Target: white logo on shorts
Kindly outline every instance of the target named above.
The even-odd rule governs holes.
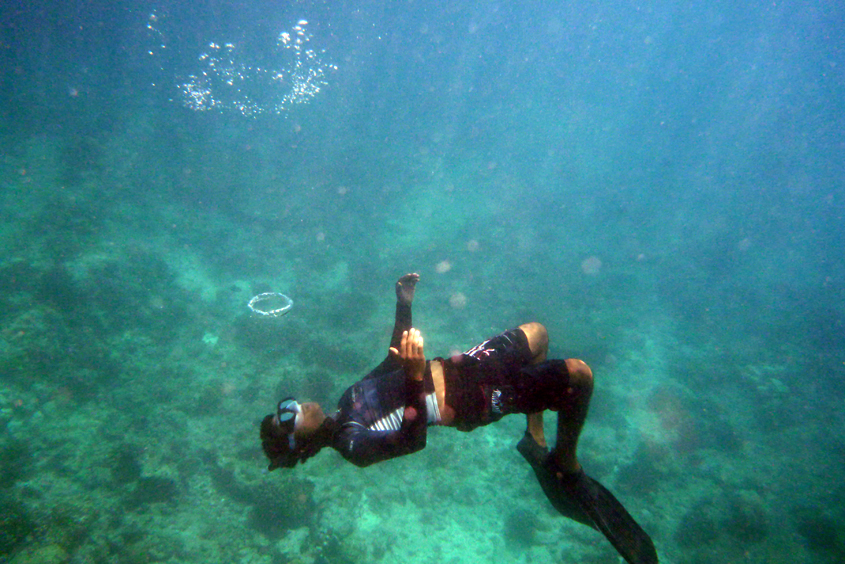
[[[502,414],[501,397],[501,390],[493,389],[491,396],[491,405],[493,413]]]

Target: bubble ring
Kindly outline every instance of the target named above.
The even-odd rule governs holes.
[[[283,316],[292,308],[293,304],[292,299],[283,294],[276,292],[266,292],[254,296],[247,304],[251,311],[261,316],[274,318]],[[281,298],[286,303],[282,307],[274,309],[266,310],[256,306],[260,303],[274,298]]]

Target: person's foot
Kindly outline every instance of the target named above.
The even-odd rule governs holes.
[[[575,475],[566,476],[559,471],[551,457],[548,448],[537,443],[530,433],[526,433],[517,445],[517,449],[531,466],[546,496],[554,508],[564,516],[591,527],[596,528],[589,516],[584,513],[572,497],[572,483],[579,476]]]
[[[532,466],[536,464],[541,465],[549,455],[549,450],[546,445],[540,445],[527,429],[524,435],[517,445],[517,449],[532,465]]]
[[[559,478],[564,474],[575,474],[582,471],[582,468],[574,455],[567,453],[563,453],[556,448],[551,451],[549,458],[553,463]]]
[[[415,287],[420,278],[419,274],[414,273],[410,273],[401,277],[396,283],[396,294],[398,302],[404,305],[411,305],[414,297]]]

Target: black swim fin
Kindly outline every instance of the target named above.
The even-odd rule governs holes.
[[[517,445],[517,449],[532,467],[539,482],[546,496],[557,511],[566,517],[578,522],[599,530],[590,517],[582,511],[573,498],[562,492],[560,482],[555,475],[546,468],[545,463],[549,456],[548,448],[540,446],[528,432]]]
[[[549,454],[548,449],[539,445],[530,434],[526,434],[516,447],[532,467],[543,490],[550,502],[562,515],[600,531],[629,564],[658,564],[658,557],[652,541],[648,535],[635,521],[616,498],[604,486],[581,471],[574,473],[564,473],[562,479],[557,477],[558,472]]]

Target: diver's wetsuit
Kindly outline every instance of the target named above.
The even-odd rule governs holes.
[[[339,401],[337,412],[331,416],[337,424],[337,429],[332,438],[331,446],[350,462],[361,467],[399,456],[419,451],[425,447],[429,420],[433,423],[439,420],[433,382],[428,361],[423,382],[408,378],[399,360],[389,356],[363,379],[347,389]],[[398,349],[403,332],[411,329],[411,306],[397,303],[395,324],[390,346]],[[407,408],[413,408],[417,415],[412,419],[404,417]],[[427,403],[430,407],[433,399],[433,409],[427,409]]]
[[[430,422],[431,411],[427,409],[426,388],[430,389],[433,398],[433,383],[427,362],[425,381],[417,381],[407,378],[402,368],[381,371],[375,370],[364,379],[348,388],[338,403],[338,411],[332,416],[338,425],[338,430],[334,433],[331,445],[347,460],[361,467],[399,456],[419,451],[426,446],[427,426]],[[405,416],[405,411],[412,407],[417,415],[411,420]]]
[[[468,431],[494,422],[511,413],[532,413],[560,407],[566,389],[568,377],[564,361],[548,361],[539,365],[531,365],[531,353],[527,338],[521,329],[512,329],[492,338],[462,354],[447,359],[437,358],[444,370],[446,402],[456,412],[452,424],[459,430]],[[363,467],[374,463],[421,450],[426,446],[427,426],[441,421],[429,361],[422,382],[407,378],[400,362],[389,355],[381,364],[363,379],[346,390],[339,402],[337,412],[331,416],[335,423],[331,446],[350,462]],[[395,325],[390,347],[398,348],[403,332],[411,328],[411,306],[397,304]],[[409,407],[419,415],[412,419],[403,417]]]

